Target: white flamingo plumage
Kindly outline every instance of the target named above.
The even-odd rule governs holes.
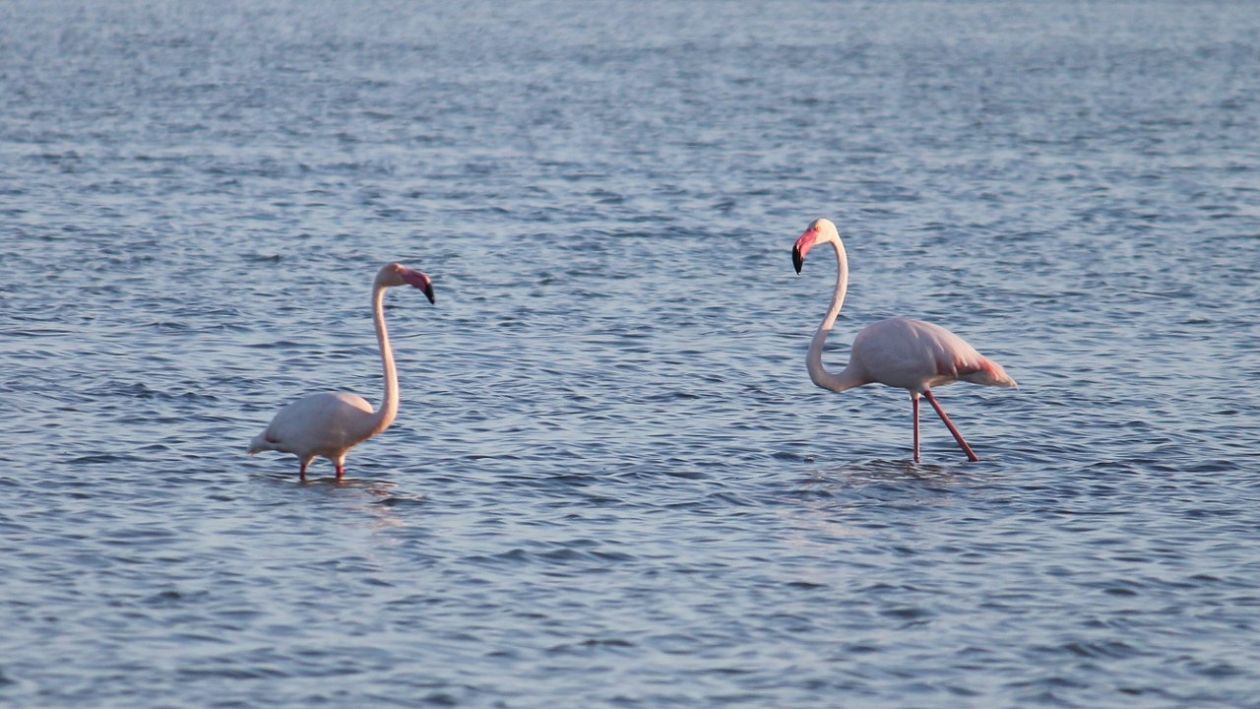
[[[854,339],[848,364],[838,375],[826,371],[821,360],[824,344],[842,307],[848,284],[848,264],[845,249],[834,224],[825,218],[815,220],[796,241],[793,250],[793,261],[797,274],[811,249],[822,243],[831,243],[837,257],[837,281],[832,304],[814,337],[807,356],[807,368],[811,379],[817,386],[838,392],[870,383],[879,383],[909,390],[912,401],[914,426],[914,462],[920,462],[919,429],[919,397],[923,396],[929,401],[969,459],[976,462],[979,458],[949,418],[932,392],[932,388],[962,381],[988,386],[1017,387],[1016,383],[999,364],[979,354],[972,346],[945,328],[926,322],[902,318],[883,320],[863,328]]]
[[[337,481],[343,480],[345,472],[345,458],[350,449],[387,429],[396,418],[399,405],[398,380],[384,315],[383,306],[385,291],[392,287],[411,285],[423,291],[432,304],[434,298],[431,277],[395,262],[382,267],[376,276],[373,291],[373,310],[376,333],[384,370],[385,388],[381,406],[376,410],[362,397],[348,393],[317,393],[299,399],[279,411],[265,430],[252,440],[247,452],[251,455],[266,449],[296,454],[300,462],[300,479],[305,482],[308,465],[317,457],[325,457],[336,466]]]

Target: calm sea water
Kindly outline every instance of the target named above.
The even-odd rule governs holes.
[[[1260,14],[1252,3],[590,3],[20,2],[0,3],[0,442],[0,703],[16,706],[600,706],[1239,706],[1260,705],[1260,285]],[[924,464],[913,466],[906,394],[874,386],[835,396],[808,383],[803,356],[835,279],[829,257],[792,272],[791,242],[818,215],[835,219],[846,238],[854,280],[826,359],[837,370],[858,327],[894,314],[932,319],[965,337],[1021,381],[1019,392],[952,386],[940,398],[985,461],[968,465],[935,418],[924,417]],[[382,384],[368,305],[373,272],[396,259],[434,275],[438,305],[401,290],[389,297],[404,403],[394,428],[353,452],[345,486],[322,460],[302,486],[292,456],[245,457],[244,447],[283,403],[315,390],[351,390],[378,401]]]

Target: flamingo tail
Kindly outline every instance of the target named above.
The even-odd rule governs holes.
[[[964,381],[987,386],[995,386],[1007,388],[1018,388],[1017,382],[1005,372],[1001,365],[987,358],[982,360],[978,367],[973,371],[963,374],[959,378]]]
[[[252,439],[249,447],[247,450],[247,454],[252,455],[264,451],[274,449],[271,443],[266,440],[266,432],[263,432]]]

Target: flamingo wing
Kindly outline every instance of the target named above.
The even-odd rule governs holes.
[[[373,409],[367,401],[357,395],[345,393],[320,393],[307,396],[290,404],[278,412],[260,438],[267,449],[293,453],[301,456],[327,455],[345,451],[365,439],[365,426],[369,427]]]
[[[919,392],[960,380],[983,385],[1014,386],[1014,382],[997,363],[984,357],[964,340],[948,330],[935,324],[904,318],[894,318],[875,323],[863,329],[854,340],[852,358],[858,362],[868,379],[889,385]]]

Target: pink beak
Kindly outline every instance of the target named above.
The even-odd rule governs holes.
[[[425,273],[406,268],[401,274],[402,278],[409,284],[424,292],[430,303],[435,303],[434,293],[431,278]]]
[[[817,239],[818,235],[817,229],[811,229],[803,233],[795,243],[793,250],[793,263],[796,273],[800,273],[803,263],[809,252],[813,247]]]

